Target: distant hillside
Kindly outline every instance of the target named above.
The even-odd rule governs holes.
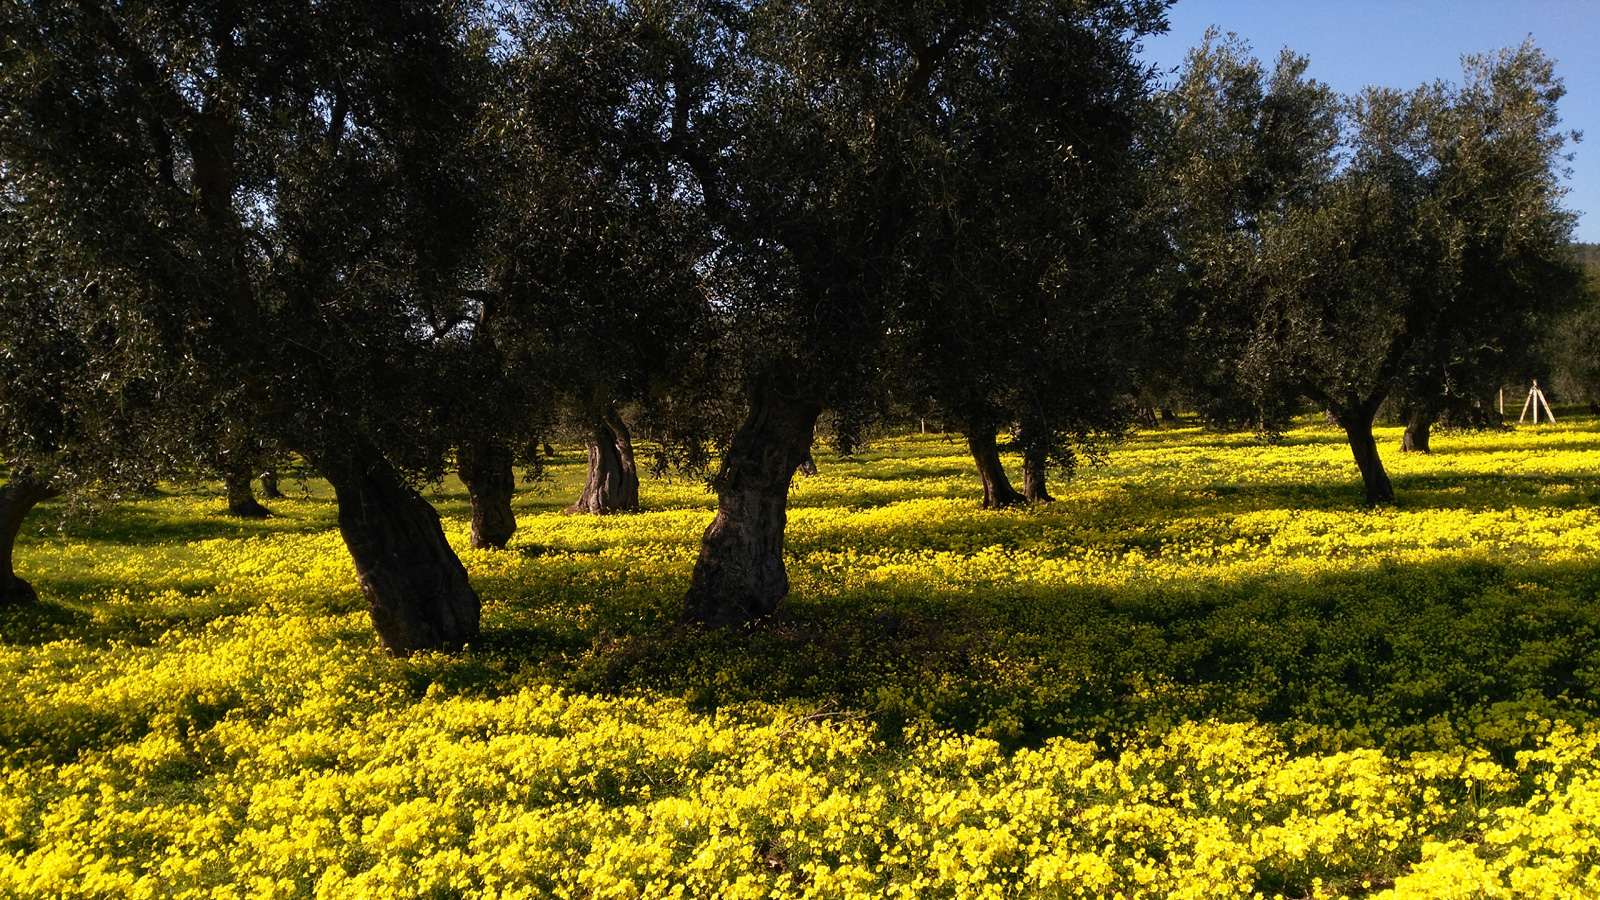
[[[1572,243],[1572,248],[1580,263],[1593,273],[1600,275],[1600,244],[1594,243]]]

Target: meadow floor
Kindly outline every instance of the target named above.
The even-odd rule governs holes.
[[[1378,433],[1400,502],[1369,511],[1340,431],[1303,426],[1276,445],[1189,429],[1141,432],[1037,507],[985,513],[963,440],[930,435],[880,441],[850,460],[819,453],[820,475],[795,479],[787,543],[792,592],[780,619],[749,634],[680,629],[676,615],[714,498],[695,482],[646,482],[640,514],[562,517],[582,482],[582,454],[568,451],[518,498],[519,530],[508,551],[468,551],[466,494],[454,480],[426,489],[484,600],[483,638],[464,652],[393,659],[378,651],[322,482],[294,486],[264,523],[228,520],[216,489],[182,488],[81,521],[56,502],[36,511],[18,545],[17,570],[41,591],[41,604],[0,610],[0,896],[22,898],[1222,897],[1600,897],[1600,436],[1592,418],[1498,433],[1436,435],[1432,456],[1400,455],[1398,428]]]

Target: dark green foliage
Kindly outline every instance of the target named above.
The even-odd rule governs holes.
[[[1576,217],[1561,205],[1570,134],[1560,131],[1556,105],[1565,92],[1551,60],[1529,43],[1494,54],[1467,57],[1464,84],[1458,89],[1429,89],[1436,98],[1422,137],[1428,146],[1421,167],[1428,181],[1428,207],[1422,225],[1438,250],[1431,257],[1440,292],[1431,319],[1413,330],[1423,333],[1408,353],[1397,394],[1402,403],[1436,415],[1439,409],[1462,415],[1474,407],[1486,407],[1495,390],[1506,383],[1522,385],[1545,372],[1537,351],[1542,338],[1582,296],[1581,279],[1564,250]]]
[[[1252,428],[1269,435],[1282,426],[1288,413],[1291,377],[1261,351],[1273,344],[1273,318],[1263,314],[1271,271],[1265,253],[1266,236],[1294,210],[1308,204],[1334,173],[1338,135],[1337,98],[1326,86],[1306,78],[1307,59],[1284,51],[1270,71],[1235,34],[1223,37],[1214,30],[1190,54],[1178,82],[1159,97],[1166,118],[1155,137],[1158,217],[1167,223],[1174,253],[1166,280],[1165,307],[1153,329],[1152,353],[1143,378],[1158,385],[1168,384],[1210,424],[1225,428]]]
[[[1563,92],[1549,60],[1530,44],[1466,61],[1466,83],[1458,88],[1439,83],[1407,93],[1372,89],[1338,107],[1327,90],[1301,80],[1305,62],[1285,55],[1269,91],[1260,65],[1237,40],[1197,49],[1179,86],[1167,98],[1173,120],[1168,165],[1177,198],[1173,232],[1180,263],[1170,302],[1186,330],[1183,375],[1212,420],[1235,423],[1246,410],[1259,429],[1270,432],[1299,395],[1315,401],[1346,427],[1371,502],[1386,502],[1394,496],[1371,436],[1370,422],[1391,396],[1423,427],[1448,408],[1463,413],[1507,379],[1525,377],[1539,332],[1578,297],[1576,274],[1565,252],[1573,216],[1559,205],[1566,134],[1558,131],[1555,104]]]
[[[495,189],[485,242],[483,330],[505,356],[503,375],[519,397],[541,395],[547,410],[561,412],[579,432],[594,426],[609,409],[631,404],[645,417],[684,409],[677,397],[710,378],[702,358],[716,331],[697,268],[712,250],[702,205],[690,199],[687,171],[670,163],[672,124],[694,100],[679,56],[694,52],[704,17],[693,8],[584,2],[534,3],[507,13],[496,75],[496,95],[484,134],[496,157]]]
[[[475,631],[477,600],[424,502],[405,481],[441,475],[452,440],[450,412],[460,405],[449,379],[461,356],[459,326],[471,308],[463,292],[475,262],[481,203],[473,130],[489,82],[485,41],[454,4],[428,2],[192,5],[173,1],[28,3],[8,2],[0,48],[0,147],[7,196],[74,266],[67,288],[117,285],[100,296],[115,323],[110,337],[143,346],[194,389],[152,407],[175,430],[213,426],[195,455],[221,457],[236,476],[249,470],[239,461],[260,440],[300,453],[362,510],[341,520],[376,617],[407,607],[451,609],[458,627],[418,622],[401,631],[449,643]],[[399,632],[385,637],[398,653],[412,649]],[[362,549],[383,546],[387,552],[364,559]]]
[[[1030,463],[1030,477],[1042,478],[1046,461],[1071,474],[1080,454],[1121,430],[1127,414],[1119,399],[1130,390],[1128,360],[1142,335],[1139,275],[1151,257],[1139,173],[1149,149],[1139,141],[1151,113],[1149,76],[1131,49],[1141,35],[1164,27],[1160,4],[1107,6],[1102,15],[1075,17],[1035,8],[940,23],[938,30],[910,44],[916,63],[896,111],[895,168],[906,179],[904,267],[896,288],[905,295],[893,330],[903,394],[929,396],[970,434],[987,436],[1021,423],[1016,441]]]
[[[1573,248],[1586,273],[1582,299],[1562,316],[1549,324],[1537,349],[1551,365],[1553,394],[1565,401],[1600,401],[1600,244],[1574,244]]]
[[[1590,273],[1600,272],[1600,244],[1590,243],[1573,243],[1571,247],[1574,255],[1579,263]]]
[[[207,382],[211,407],[315,458],[358,433],[378,442],[406,469],[437,472],[441,453],[428,425],[445,398],[434,360],[461,305],[458,273],[475,230],[476,202],[463,157],[477,104],[466,28],[449,7],[412,2],[377,11],[355,3],[294,7],[272,4],[195,8],[182,4],[30,4],[8,3],[2,145],[9,187],[81,268],[83,284],[101,284],[102,302],[124,312],[117,338],[145,343],[167,360],[186,360]],[[173,403],[167,414],[186,417],[189,406]]]

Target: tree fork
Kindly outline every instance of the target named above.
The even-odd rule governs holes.
[[[772,614],[789,589],[783,557],[787,497],[795,472],[808,455],[822,405],[766,387],[754,392],[748,417],[734,437],[713,485],[718,497],[718,513],[705,532],[684,607],[685,620],[714,627],[746,625]]]
[[[475,549],[504,549],[516,529],[515,515],[510,504],[515,494],[515,478],[511,448],[497,441],[465,441],[458,450],[458,475],[468,489],[471,508],[470,546]]]
[[[31,510],[39,503],[59,495],[60,491],[51,486],[49,482],[26,473],[13,476],[4,486],[0,486],[0,539],[3,543],[0,552],[0,607],[37,601],[37,594],[33,586],[15,574],[13,566],[13,550],[23,522]]]
[[[374,447],[359,447],[335,457],[319,459],[318,468],[336,490],[339,528],[355,564],[361,589],[368,602],[371,619],[383,647],[401,657],[418,650],[454,647],[478,636],[481,604],[460,561],[446,539],[437,513]]]

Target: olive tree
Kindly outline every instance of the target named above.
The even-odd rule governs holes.
[[[173,415],[174,405],[190,405],[198,398],[188,365],[154,351],[159,333],[171,327],[152,298],[118,274],[94,271],[69,247],[54,241],[48,205],[37,202],[38,189],[5,165],[0,197],[0,331],[9,337],[0,343],[0,469],[6,477],[0,488],[0,605],[36,599],[35,589],[13,571],[13,544],[34,506],[65,492],[81,499],[125,495],[154,480],[182,473],[191,461],[188,444],[193,433],[184,417]]]
[[[977,303],[1012,303],[1011,287],[1029,285],[1017,304],[1038,311],[1043,298],[1071,293],[1037,286],[1059,277],[1045,248],[1055,215],[1029,226],[1029,216],[996,207],[1010,201],[1037,210],[1048,198],[1003,194],[1040,188],[1023,170],[1055,140],[1046,187],[1057,200],[1094,198],[1102,141],[1114,146],[1129,131],[1120,105],[1138,98],[1132,39],[1161,25],[1164,3],[885,3],[834,1],[708,6],[674,64],[674,111],[666,146],[689,171],[719,241],[705,268],[722,329],[722,376],[743,386],[749,411],[728,445],[714,483],[719,511],[705,534],[684,606],[687,619],[713,625],[743,624],[770,614],[789,589],[782,554],[788,490],[797,467],[808,458],[819,415],[828,408],[851,418],[875,402],[892,351],[936,329],[951,308],[968,314]],[[985,162],[1002,162],[987,183],[960,184],[955,208],[942,205],[940,179],[983,179]],[[938,258],[953,236],[975,268],[953,269]],[[997,331],[1019,322],[1038,330],[1044,321],[1025,312],[1016,318],[983,323]],[[998,222],[1006,232],[992,239],[959,235],[960,228],[985,229]],[[1078,204],[1065,214],[1082,230],[1093,226]],[[952,352],[932,364],[959,367],[964,358]],[[1013,153],[1003,143],[1014,138],[1030,142]],[[1053,235],[1081,248],[1076,236]]]
[[[1451,390],[1505,374],[1527,359],[1540,327],[1580,297],[1580,274],[1565,253],[1574,217],[1560,206],[1562,150],[1570,136],[1559,131],[1556,104],[1563,92],[1549,60],[1529,43],[1516,49],[1465,58],[1465,85],[1434,84],[1406,93],[1371,88],[1349,104],[1349,163],[1315,204],[1293,216],[1272,242],[1277,274],[1269,317],[1281,327],[1276,351],[1305,394],[1330,409],[1346,431],[1371,504],[1390,501],[1394,493],[1372,438],[1372,420],[1385,399],[1398,394],[1413,413],[1413,442],[1427,443],[1416,427],[1438,413]]]
[[[960,421],[982,481],[986,508],[1048,499],[1047,470],[1053,465],[1070,474],[1084,451],[1120,431],[1128,416],[1122,398],[1131,389],[1128,361],[1140,337],[1145,310],[1140,279],[1153,251],[1144,205],[1152,75],[1133,55],[1136,40],[1159,23],[1154,7],[1103,8],[1104,19],[1093,25],[1040,8],[1020,8],[993,19],[976,16],[951,36],[936,75],[905,112],[908,133],[927,155],[908,164],[908,232],[902,250],[907,260],[895,335],[910,382]],[[1023,491],[1018,494],[1001,467],[995,433],[1013,426],[1023,461]]]
[[[1180,355],[1189,383],[1219,421],[1239,420],[1244,409],[1265,432],[1300,395],[1328,409],[1346,433],[1370,503],[1390,502],[1395,495],[1373,439],[1373,418],[1391,396],[1427,422],[1451,394],[1526,360],[1539,326],[1577,295],[1577,279],[1564,253],[1572,217],[1560,207],[1560,174],[1566,135],[1557,130],[1556,102],[1563,91],[1548,59],[1532,46],[1466,59],[1466,84],[1458,88],[1441,82],[1409,92],[1373,88],[1336,105],[1327,90],[1303,80],[1304,61],[1285,54],[1270,82],[1238,42],[1206,43],[1168,99],[1172,140],[1167,158],[1176,197],[1174,239],[1181,274],[1169,302],[1186,329]]]
[[[83,262],[81,283],[129,285],[108,300],[113,340],[134,336],[138,320],[122,297],[139,297],[160,327],[148,344],[163,359],[185,361],[212,402],[229,405],[262,434],[304,457],[335,488],[341,528],[382,643],[397,653],[463,642],[477,634],[480,604],[433,511],[412,484],[442,471],[451,441],[438,425],[458,402],[446,378],[479,221],[471,137],[485,75],[483,38],[450,3],[193,4],[168,0],[33,2],[6,0],[0,37],[0,158],[56,229],[51,237]],[[183,416],[193,408],[162,402],[163,416]]]
[[[711,245],[701,204],[691,197],[690,175],[668,149],[675,121],[692,101],[681,54],[698,43],[709,20],[691,5],[613,3],[599,0],[553,0],[511,9],[502,26],[508,47],[498,68],[494,138],[499,157],[496,205],[486,240],[486,268],[498,342],[516,361],[514,378],[533,379],[552,409],[584,436],[590,458],[585,488],[568,512],[597,513],[636,509],[640,476],[623,407],[650,413],[682,388],[714,324],[700,269]]]
[[[1172,258],[1163,269],[1161,303],[1151,330],[1150,377],[1171,384],[1210,425],[1226,428],[1251,427],[1269,435],[1282,425],[1294,391],[1285,372],[1260,352],[1273,338],[1264,310],[1270,271],[1265,252],[1266,235],[1295,210],[1306,207],[1331,178],[1338,163],[1338,98],[1327,86],[1306,77],[1308,59],[1285,50],[1271,67],[1253,56],[1244,40],[1212,30],[1188,55],[1177,81],[1158,96],[1164,120],[1152,139],[1157,155],[1153,217],[1166,225]]]

